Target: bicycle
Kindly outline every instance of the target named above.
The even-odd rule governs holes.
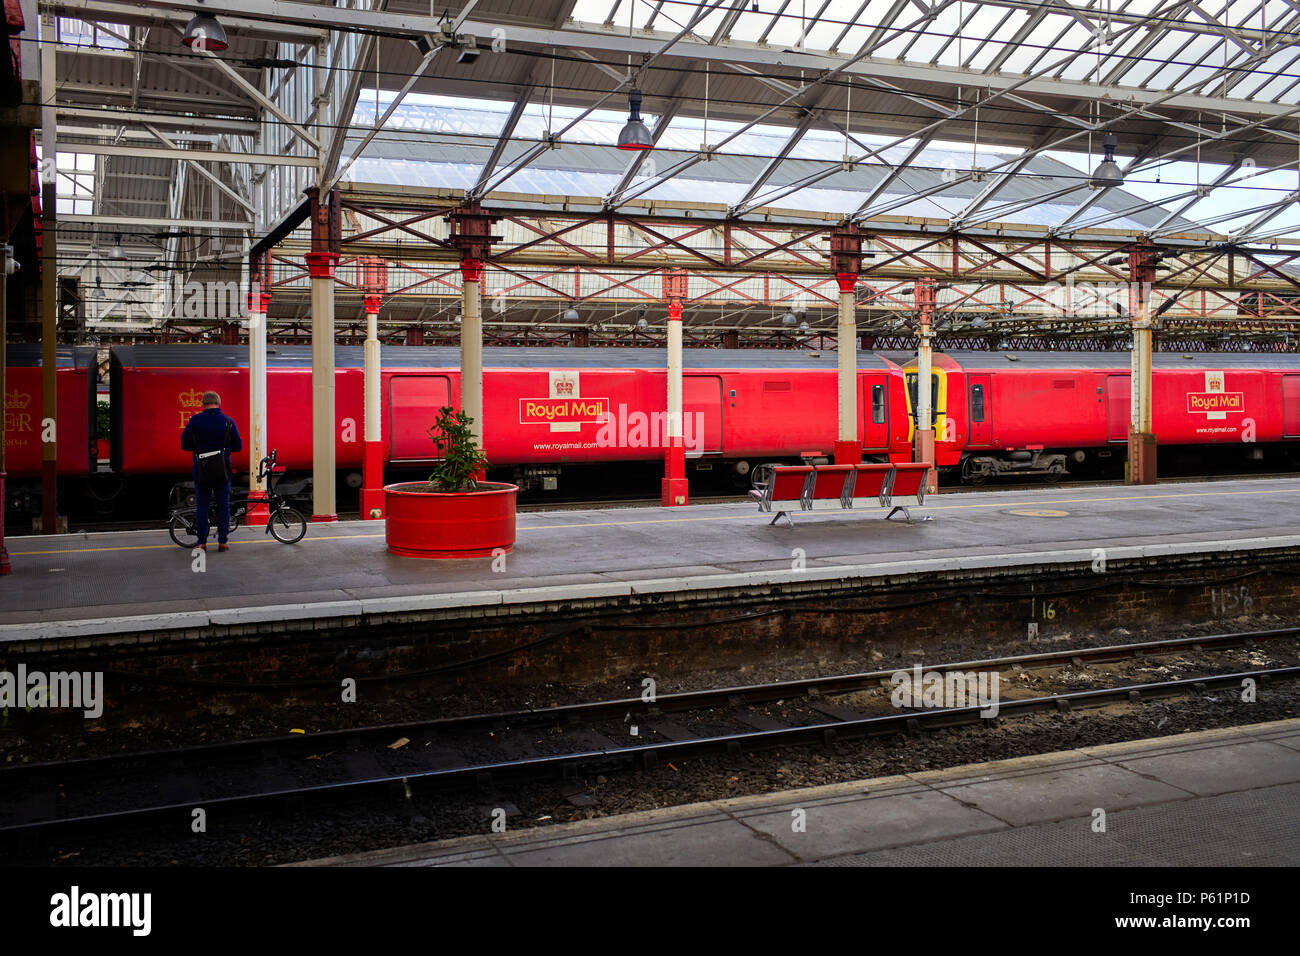
[[[305,536],[307,523],[305,517],[275,491],[276,477],[276,449],[259,462],[258,481],[267,480],[266,494],[247,493],[232,500],[230,512],[230,531],[235,531],[241,519],[247,521],[250,505],[268,504],[269,510],[265,531],[284,544],[295,544]],[[198,545],[197,508],[173,510],[169,524],[169,534],[177,545],[188,550]],[[215,526],[215,503],[210,510],[210,527]]]

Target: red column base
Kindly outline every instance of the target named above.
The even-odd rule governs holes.
[[[914,439],[914,462],[927,462],[934,466],[936,461],[934,445],[935,441],[934,430],[927,429],[915,432]],[[927,495],[937,493],[938,487],[938,476],[937,467],[932,467],[927,473],[925,491]]]
[[[385,517],[384,509],[385,499],[382,487],[374,488],[367,488],[363,487],[360,492],[360,516],[362,520],[379,520]]]
[[[841,441],[837,440],[834,444],[834,464],[857,464],[862,462],[862,453],[860,443],[853,441]]]
[[[1126,483],[1132,485],[1157,484],[1157,439],[1154,433],[1134,433],[1129,436],[1128,448],[1129,453]]]
[[[383,490],[383,453],[381,441],[365,441],[363,452],[363,479],[360,494],[360,519],[365,520],[377,520],[385,517],[385,498]]]
[[[688,489],[689,483],[686,478],[663,478],[661,482],[661,504],[665,507],[684,506],[689,504],[689,493]]]
[[[673,436],[668,439],[669,444],[665,450],[665,476],[661,481],[661,502],[664,507],[683,506],[689,504],[688,480],[685,476],[685,454],[684,441],[681,436]]]
[[[246,524],[250,524],[255,520],[262,524],[269,519],[270,512],[269,505],[265,498],[266,491],[254,491],[251,486],[252,482],[250,475],[250,487],[249,491],[250,497],[255,494],[261,496],[261,500],[249,502],[244,520]]]
[[[309,520],[313,523],[338,523],[338,514],[318,515],[313,514]]]

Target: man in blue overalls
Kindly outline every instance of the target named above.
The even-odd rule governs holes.
[[[202,398],[203,410],[193,416],[185,426],[181,439],[181,449],[194,453],[193,474],[196,490],[196,522],[200,549],[206,551],[209,531],[209,513],[212,496],[216,494],[219,551],[227,551],[230,516],[230,453],[242,450],[242,442],[236,423],[220,410],[220,396],[215,391],[206,391]],[[224,480],[217,482],[205,482],[200,479],[200,456],[219,451]]]

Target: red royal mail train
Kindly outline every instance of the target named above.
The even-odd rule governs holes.
[[[931,386],[937,464],[973,483],[1004,475],[1040,475],[1049,480],[1101,466],[1116,471],[1125,458],[1129,413],[1128,353],[951,352],[935,354]],[[528,486],[555,490],[566,473],[608,464],[661,461],[665,443],[665,355],[661,349],[485,349],[483,446],[495,470]],[[757,462],[829,458],[836,435],[836,352],[685,350],[684,432],[692,478],[726,475],[739,484]],[[1243,460],[1269,458],[1292,467],[1300,464],[1300,355],[1243,353],[1155,354],[1154,425],[1163,453],[1205,455],[1207,445]],[[189,472],[189,456],[179,448],[180,431],[208,388],[222,393],[225,411],[245,428],[248,420],[247,349],[233,346],[162,345],[113,348],[110,378],[112,474],[117,480],[153,476],[182,481]],[[393,346],[382,350],[382,440],[388,469],[426,468],[434,449],[427,432],[439,406],[459,403],[458,349]],[[860,352],[858,379],[858,428],[864,459],[909,460],[914,426],[915,356]],[[307,472],[311,463],[310,348],[285,345],[268,350],[268,442],[291,471]],[[93,350],[59,350],[59,470],[65,476],[95,474]],[[39,475],[39,354],[33,347],[11,346],[6,402],[10,484]],[[351,486],[359,484],[363,435],[362,351],[358,346],[336,349],[336,456]],[[247,450],[235,459],[240,471],[248,469]]]
[[[44,437],[55,437],[57,470],[59,476],[84,476],[93,466],[95,452],[96,350],[88,347],[57,347],[56,352],[56,400],[62,412],[53,424],[43,415],[41,346],[28,344],[9,344],[6,349],[5,410],[5,467],[10,479],[40,476]]]

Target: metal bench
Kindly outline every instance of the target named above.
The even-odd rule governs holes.
[[[796,502],[800,511],[829,510],[816,508],[817,502],[835,502],[841,510],[851,510],[857,502],[875,499],[881,507],[889,507],[895,497],[916,497],[918,506],[923,503],[926,472],[932,467],[926,463],[865,463],[857,464],[808,466],[764,465],[755,470],[754,486],[748,494],[757,502],[761,512],[771,513],[774,507],[778,509],[769,525],[775,525],[783,516],[793,527],[792,513]],[[907,506],[895,505],[886,517],[887,521],[901,511],[909,524],[913,521]],[[927,516],[917,520],[932,520]]]
[[[774,505],[788,505],[797,502],[801,510],[805,510],[804,495],[813,478],[815,471],[813,466],[762,465],[755,473],[754,486],[748,494],[758,501],[760,512],[771,512]],[[778,510],[770,524],[775,525],[783,515],[791,525],[794,525],[786,509]]]
[[[919,462],[917,463],[899,463],[894,466],[894,472],[891,478],[889,501],[884,502],[882,506],[888,506],[896,497],[915,497],[918,508],[923,504],[927,473],[931,467],[929,463]],[[907,507],[902,505],[895,505],[886,518],[887,521],[900,510],[909,524],[913,520]],[[925,516],[918,520],[924,521],[931,520],[931,516]]]

